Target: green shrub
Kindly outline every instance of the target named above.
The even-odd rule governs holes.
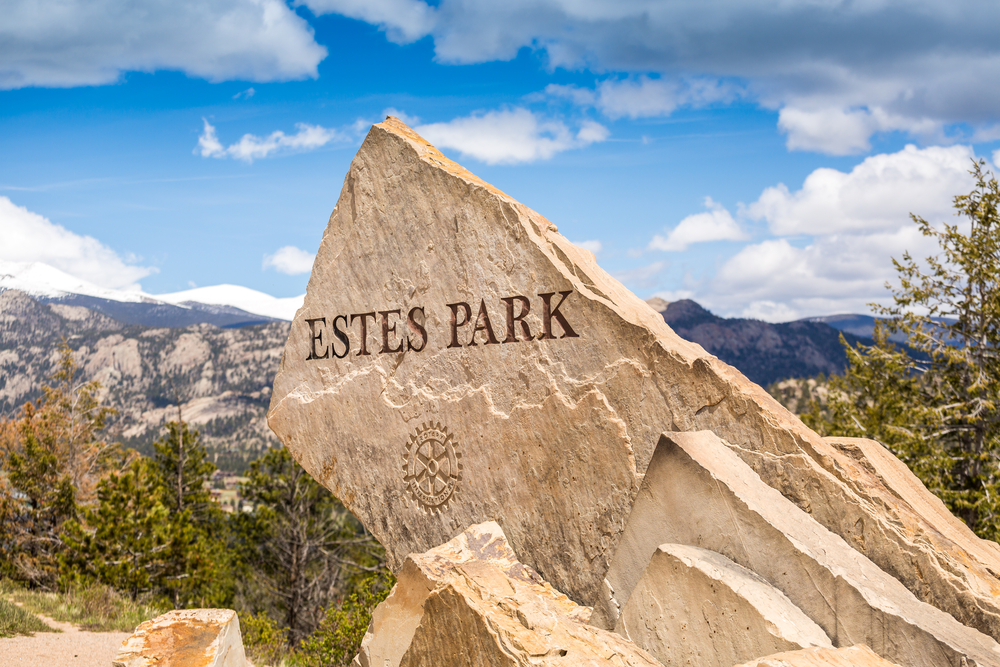
[[[360,580],[346,599],[328,609],[316,630],[303,640],[294,657],[295,665],[303,667],[339,667],[348,665],[357,653],[369,625],[373,609],[388,596],[395,579],[387,569]]]
[[[288,656],[288,645],[286,631],[275,621],[264,613],[240,615],[241,632],[247,657],[256,667],[278,667],[283,664]]]

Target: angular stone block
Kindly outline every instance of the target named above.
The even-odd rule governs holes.
[[[133,634],[122,645],[117,656],[112,662],[113,667],[245,667],[247,663],[242,642],[238,618],[235,611],[226,609],[192,609],[188,610],[174,610],[139,625]]]
[[[399,573],[397,583],[389,597],[376,608],[361,650],[352,663],[356,667],[490,667],[538,665],[563,666],[656,667],[660,664],[644,651],[618,635],[585,625],[591,611],[574,603],[517,560],[496,522],[471,527],[450,542],[422,554],[409,555]]]
[[[607,577],[608,596],[595,611],[593,622],[608,628],[618,608],[626,604],[657,546],[665,542],[688,544],[715,551],[760,575],[784,594],[823,629],[837,647],[863,643],[883,657],[909,667],[928,666],[1000,665],[1000,646],[991,638],[956,621],[953,617],[916,599],[904,586],[798,508],[767,484],[712,432],[664,433],[651,461]]]
[[[864,644],[836,649],[822,648],[812,648],[781,653],[754,660],[735,666],[736,667],[900,667],[880,657]]]
[[[783,594],[764,579],[720,554],[696,547],[676,544],[663,544],[657,548],[617,620],[615,631],[646,650],[665,665],[697,665],[701,667],[730,667],[737,662],[784,651],[813,647],[833,647],[826,633]]]
[[[498,518],[522,559],[576,600],[591,603],[599,596],[603,576],[660,432],[710,429],[722,436],[771,485],[930,602],[1000,638],[1000,583],[974,562],[964,543],[949,540],[862,465],[843,476],[852,463],[734,369],[674,334],[657,313],[598,267],[592,254],[569,243],[548,220],[449,160],[397,119],[374,126],[353,161],[319,249],[304,304],[292,323],[268,416],[270,426],[310,474],[332,490],[387,548],[391,566],[397,570],[406,554],[439,545],[467,525]],[[955,576],[925,579],[922,574],[940,566]]]
[[[979,538],[959,519],[896,457],[882,445],[870,439],[829,437],[823,440],[838,451],[837,467],[848,484],[864,485],[866,476],[874,476],[890,503],[894,497],[902,500],[920,517],[920,521],[907,521],[904,528],[911,533],[915,542],[934,545],[939,550],[937,559],[922,564],[919,569],[909,570],[898,568],[892,572],[920,598],[952,613],[960,622],[977,628],[999,640],[1000,615],[996,602],[1000,599],[1000,544]],[[905,561],[905,554],[899,554],[891,560],[895,562]],[[854,533],[863,535],[867,530],[859,525]]]

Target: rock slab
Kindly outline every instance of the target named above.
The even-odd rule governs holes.
[[[191,609],[187,610],[174,610],[139,625],[131,636],[123,642],[118,654],[112,663],[113,667],[247,667],[237,613],[227,609]]]
[[[820,648],[812,648],[781,653],[743,663],[734,667],[900,667],[880,657],[864,644],[836,649]]]
[[[617,620],[615,631],[645,649],[665,665],[697,665],[701,667],[732,667],[735,663],[779,652],[812,647],[833,647],[827,634],[778,590],[762,578],[720,554],[696,547],[676,544],[663,544],[657,548]]]
[[[952,616],[918,600],[905,587],[766,484],[715,434],[707,432],[664,433],[649,466],[607,578],[607,596],[595,611],[593,622],[608,628],[618,608],[625,607],[656,547],[665,542],[688,544],[715,551],[758,574],[782,592],[825,631],[836,647],[865,643],[881,656],[909,667],[1000,665],[1000,646],[991,638],[956,621]]]
[[[408,553],[427,551],[472,524],[499,519],[519,556],[576,601],[595,601],[634,496],[661,432],[711,430],[723,437],[764,480],[926,600],[995,637],[1000,637],[1000,583],[987,568],[1000,573],[1000,556],[981,563],[968,529],[947,536],[873,473],[818,436],[737,371],[676,335],[660,315],[599,268],[592,254],[569,243],[548,220],[451,161],[395,118],[373,127],[351,165],[318,252],[304,304],[291,326],[268,415],[269,425],[309,473],[330,489],[386,548],[394,571]]]
[[[618,635],[586,625],[591,609],[579,606],[541,579],[538,574],[518,561],[496,522],[473,526],[449,542],[423,554],[411,554],[404,563],[391,595],[376,608],[361,650],[352,663],[356,667],[489,667],[541,665],[560,666],[654,667],[660,664],[643,650]]]

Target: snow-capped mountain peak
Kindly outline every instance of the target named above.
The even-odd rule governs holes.
[[[14,262],[0,260],[0,291],[15,289],[44,300],[64,300],[81,296],[121,303],[173,306],[188,309],[198,305],[218,306],[235,308],[250,314],[290,321],[304,300],[304,296],[277,298],[263,292],[240,286],[225,284],[198,288],[167,294],[153,295],[138,291],[120,290],[105,288],[75,277],[47,264],[36,262]]]

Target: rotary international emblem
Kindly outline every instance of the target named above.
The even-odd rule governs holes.
[[[407,444],[404,467],[404,479],[412,498],[422,506],[426,511],[439,512],[447,509],[448,502],[456,492],[461,478],[462,465],[458,441],[439,423],[424,423],[410,437]]]

